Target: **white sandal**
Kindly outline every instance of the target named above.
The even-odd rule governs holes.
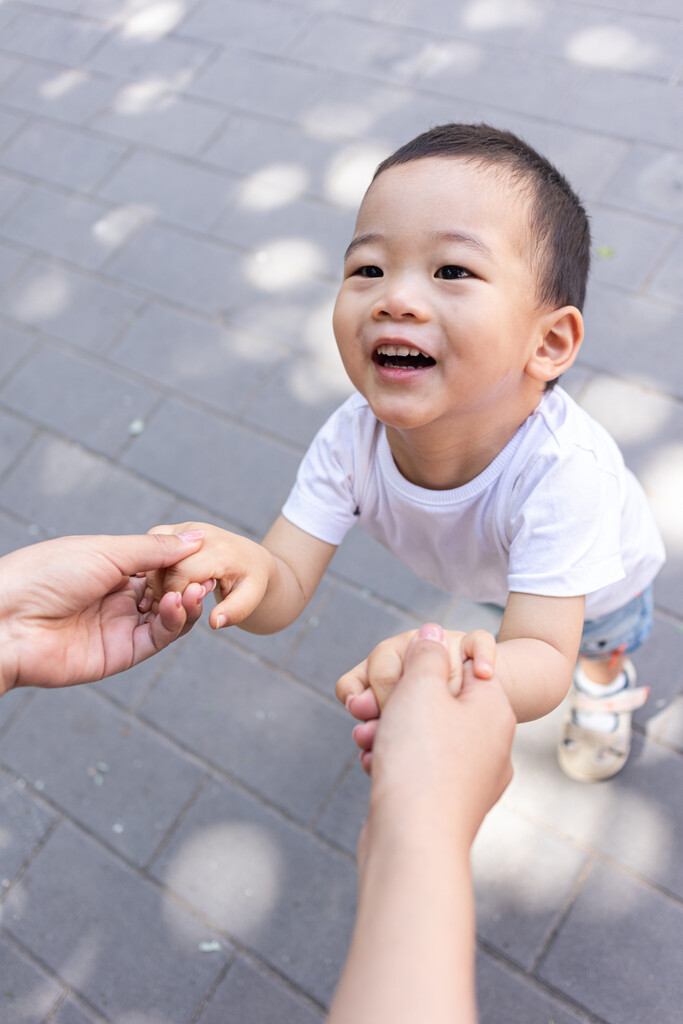
[[[623,667],[628,681],[626,687],[615,694],[604,697],[590,697],[572,684],[568,713],[557,750],[558,761],[564,773],[576,781],[587,782],[603,780],[615,776],[624,766],[630,753],[631,741],[631,720],[633,711],[645,704],[650,692],[649,687],[635,687],[636,673],[631,661],[627,661]],[[618,722],[614,730],[607,732],[587,728],[576,723],[575,712],[614,713]]]

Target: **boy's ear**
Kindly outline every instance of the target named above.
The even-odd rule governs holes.
[[[584,330],[581,312],[575,306],[564,306],[541,317],[539,324],[540,340],[525,367],[525,372],[533,379],[544,382],[554,380],[570,368],[577,356],[583,337]]]

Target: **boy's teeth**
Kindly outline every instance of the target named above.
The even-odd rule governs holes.
[[[393,345],[383,345],[378,347],[377,352],[379,355],[404,357],[409,356],[413,356],[413,357],[422,355],[421,351],[415,348],[403,345],[399,346]]]

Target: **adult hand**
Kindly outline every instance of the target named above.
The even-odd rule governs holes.
[[[462,688],[455,698],[450,689],[451,658],[448,648],[439,638],[444,635],[438,626],[428,625],[413,637],[405,652],[403,673],[379,720],[372,755],[372,785],[370,825],[377,814],[383,817],[394,815],[397,821],[428,822],[433,814],[439,814],[463,831],[468,843],[472,841],[486,813],[500,797],[512,777],[510,752],[516,721],[510,703],[495,674],[489,679],[476,678],[471,661],[463,665]]]
[[[138,608],[146,582],[134,574],[169,566],[200,549],[203,537],[197,532],[182,537],[157,535],[66,537],[39,543],[0,558],[0,694],[19,686],[57,687],[93,681],[126,670],[161,650],[192,626],[201,614],[204,588],[195,585],[183,594],[166,593],[155,616],[143,615]]]

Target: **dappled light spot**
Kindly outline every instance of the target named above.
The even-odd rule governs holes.
[[[388,150],[373,144],[372,143],[351,145],[342,149],[331,161],[325,178],[325,196],[336,204],[348,209],[356,209],[362,199],[377,166],[388,154]]]
[[[121,37],[143,42],[148,42],[160,39],[177,26],[186,14],[186,5],[176,0],[162,0],[162,2],[155,3],[141,10],[128,19],[122,28]]]
[[[245,208],[255,210],[269,210],[283,206],[297,199],[303,195],[309,183],[310,175],[301,165],[288,163],[277,163],[261,169],[248,177],[240,190],[239,203]]]
[[[334,139],[344,135],[360,136],[372,127],[376,118],[375,113],[369,104],[362,105],[358,104],[329,102],[314,105],[304,113],[301,119],[301,126],[308,135],[320,139]]]
[[[592,67],[626,70],[637,70],[647,67],[658,55],[654,47],[637,38],[634,33],[616,25],[605,25],[587,29],[571,37],[567,42],[566,53],[568,57],[578,63]]]
[[[246,259],[246,275],[248,280],[262,290],[268,292],[277,292],[306,281],[324,268],[325,256],[319,247],[302,238],[282,238],[272,242]]]
[[[269,920],[278,901],[281,883],[281,858],[275,843],[266,830],[254,824],[233,821],[214,825],[198,831],[182,845],[166,869],[164,881],[166,885],[209,913],[212,920],[222,929],[244,937],[255,932],[262,923]],[[179,915],[167,912],[164,905],[166,924],[176,934],[185,919]],[[194,931],[194,921],[187,919]]]
[[[648,391],[633,384],[612,378],[602,377],[591,382],[581,400],[581,405],[606,428],[618,443],[622,445],[633,442],[640,442],[657,437],[667,422],[672,410],[672,403],[659,393]]]
[[[56,317],[67,308],[70,297],[70,291],[64,274],[58,268],[40,274],[28,283],[15,292],[12,298],[11,309],[12,315],[19,320],[25,320],[30,323],[45,321]]]
[[[93,236],[99,243],[108,248],[112,248],[122,244],[143,221],[153,216],[155,212],[153,208],[145,205],[130,204],[118,207],[104,216],[93,225],[92,232]]]
[[[80,87],[88,82],[88,75],[83,71],[73,69],[57,74],[51,78],[45,80],[39,87],[39,94],[43,99],[54,101],[64,97],[74,90]]]
[[[475,0],[465,8],[462,17],[463,25],[470,29],[486,32],[502,28],[523,27],[532,27],[540,22],[543,13],[541,5],[533,0]]]
[[[141,81],[133,83],[121,89],[114,98],[113,107],[116,113],[126,115],[135,115],[152,112],[162,112],[171,108],[177,101],[177,97],[173,91],[173,85],[169,80],[161,77],[151,77]]]
[[[659,449],[654,458],[639,474],[665,542],[669,556],[683,554],[683,516],[681,512],[683,508],[683,444],[670,444]]]
[[[318,361],[313,359],[294,363],[288,377],[288,385],[294,398],[302,405],[316,406],[325,401],[337,398],[341,401],[353,392],[353,388],[345,372],[340,359],[326,359]]]
[[[426,78],[433,76],[448,68],[462,76],[471,74],[481,65],[483,58],[483,52],[479,46],[464,42],[452,41],[444,44],[430,44],[400,64],[400,69],[403,73],[420,75]]]

